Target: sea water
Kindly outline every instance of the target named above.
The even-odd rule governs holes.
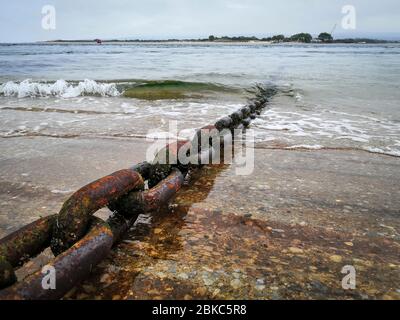
[[[0,45],[0,138],[17,138],[22,136],[81,137],[144,137],[151,131],[167,130],[169,120],[178,120],[179,129],[191,130],[214,121],[244,105],[249,95],[246,91],[256,84],[278,87],[278,93],[263,114],[253,122],[251,128],[255,130],[256,146],[296,149],[348,148],[400,157],[400,44],[367,45],[327,44],[284,44],[280,45],[236,44],[131,44],[30,44]],[[138,96],[129,98],[124,95],[126,90],[144,83],[167,80],[179,81],[176,86],[184,95],[149,98]],[[193,90],[193,83],[204,84],[201,90]],[[163,82],[158,82],[159,91],[164,92]]]

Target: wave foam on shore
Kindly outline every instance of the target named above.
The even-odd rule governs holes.
[[[64,80],[58,80],[53,83],[32,82],[29,78],[19,83],[17,82],[10,81],[0,85],[0,95],[11,97],[25,98],[26,97],[40,97],[53,96],[67,98],[90,95],[101,96],[118,96],[121,94],[114,83],[100,83],[93,80],[85,79],[84,81],[76,83],[69,83]]]

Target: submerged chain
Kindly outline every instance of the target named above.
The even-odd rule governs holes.
[[[255,97],[248,105],[219,120],[213,125],[199,129],[192,141],[179,141],[168,145],[158,153],[152,163],[144,162],[127,169],[118,171],[84,186],[67,199],[58,214],[39,219],[0,240],[0,289],[7,288],[0,292],[0,299],[59,299],[77,283],[85,278],[92,268],[107,256],[112,247],[133,224],[141,213],[156,211],[166,206],[172,197],[179,191],[189,170],[200,165],[203,159],[212,157],[213,149],[211,142],[201,143],[201,130],[205,129],[219,133],[229,131],[232,135],[233,129],[248,127],[252,119],[259,115],[269,99],[276,93],[276,89],[257,86],[252,92]],[[57,290],[44,290],[41,286],[42,275],[39,271],[18,283],[13,269],[22,265],[31,258],[36,256],[49,246],[56,257],[49,263],[57,269]],[[190,165],[179,163],[169,164],[167,160],[170,154],[177,155],[182,147],[197,146],[193,155],[199,159],[199,165]],[[106,206],[114,213],[106,222],[93,216],[94,212]]]

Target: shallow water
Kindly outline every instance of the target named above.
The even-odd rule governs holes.
[[[280,93],[266,113],[253,125],[259,142],[277,141],[290,147],[317,148],[354,148],[396,156],[400,156],[400,111],[398,102],[400,98],[400,45],[198,45],[151,44],[85,45],[68,44],[38,45],[0,45],[0,109],[1,137],[42,134],[55,136],[118,135],[144,136],[149,128],[166,129],[164,122],[172,118],[179,118],[179,129],[192,129],[226,114],[245,101],[246,95],[244,91],[256,83],[271,84],[280,87]],[[120,96],[146,81],[163,80],[182,80],[179,85],[172,88],[162,83],[149,94],[142,89],[131,96],[145,99],[128,99]],[[204,83],[197,86],[193,82]]]

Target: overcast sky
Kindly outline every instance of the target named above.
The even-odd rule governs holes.
[[[210,33],[217,36],[230,35],[255,35],[259,37],[280,33],[288,35],[299,32],[306,32],[317,34],[322,31],[331,31],[334,25],[338,24],[335,34],[336,37],[350,36],[374,36],[400,38],[400,0],[239,0],[71,0],[1,0],[0,23],[0,42],[23,42],[58,39],[129,38],[152,39],[209,37]],[[356,30],[350,31],[341,28],[342,10],[343,5],[353,5],[356,10]],[[56,30],[42,30],[42,6],[50,4],[56,8]]]

